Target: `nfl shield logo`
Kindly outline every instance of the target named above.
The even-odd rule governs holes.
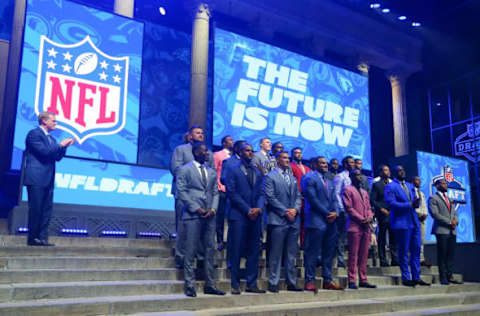
[[[110,56],[98,49],[88,36],[78,43],[68,45],[57,43],[42,35],[40,43],[35,104],[35,111],[37,115],[44,110],[57,114],[58,128],[68,132],[81,144],[87,139],[94,136],[116,134],[125,126],[126,119],[128,70],[129,60],[128,56],[120,57]]]
[[[442,169],[444,169],[444,177],[447,182],[452,182],[454,180],[453,173],[453,169],[451,167],[447,166],[446,166]]]

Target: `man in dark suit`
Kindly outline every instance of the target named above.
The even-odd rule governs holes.
[[[224,295],[225,293],[216,288],[214,282],[215,231],[216,225],[215,213],[218,206],[218,195],[217,178],[215,170],[205,164],[209,156],[209,152],[205,144],[200,142],[194,142],[192,145],[193,161],[185,165],[178,170],[177,177],[177,191],[178,197],[184,206],[182,212],[182,222],[184,233],[185,250],[184,259],[185,289],[185,295],[192,297],[196,297],[194,262],[195,256],[201,245],[204,252],[204,269],[205,281],[204,294]]]
[[[399,165],[394,168],[395,174],[395,178],[392,182],[385,186],[385,198],[390,214],[390,226],[394,233],[397,244],[399,265],[401,270],[402,278],[402,284],[406,286],[424,285],[428,287],[429,284],[420,279],[420,255],[421,237],[420,224],[415,209],[419,204],[419,199],[415,198],[415,192],[413,186],[409,183],[405,181],[406,177],[406,173],[403,166]]]
[[[74,140],[71,138],[63,139],[59,145],[49,133],[56,129],[57,124],[55,114],[48,112],[43,112],[38,115],[39,127],[28,132],[26,139],[24,174],[23,184],[27,186],[29,212],[28,215],[28,226],[29,230],[28,235],[27,244],[34,246],[54,246],[48,242],[48,228],[53,207],[53,195],[55,176],[55,163],[63,158],[66,152],[66,148],[74,144]]]
[[[435,182],[435,186],[437,190],[436,194],[432,195],[429,199],[428,204],[429,211],[433,219],[432,234],[435,234],[437,242],[437,259],[441,284],[446,285],[450,283],[461,284],[462,282],[458,281],[453,278],[453,266],[455,257],[456,237],[456,228],[458,225],[458,218],[453,200],[449,199],[446,193],[448,188],[446,180],[440,179]]]
[[[252,147],[248,144],[244,144],[240,149],[240,155],[241,161],[236,164],[228,171],[226,188],[230,203],[230,208],[228,216],[229,226],[228,235],[229,247],[228,245],[229,258],[231,265],[231,280],[232,294],[236,295],[240,294],[240,259],[244,248],[246,251],[246,277],[247,285],[246,292],[257,293],[265,293],[265,291],[259,289],[257,285],[259,256],[261,251],[260,243],[260,239],[262,232],[261,220],[265,201],[262,192],[262,181],[263,175],[257,168],[252,165],[253,152]]]
[[[317,157],[312,166],[314,171],[305,175],[302,180],[302,192],[305,198],[305,226],[306,230],[304,250],[305,276],[305,290],[310,291],[317,291],[315,283],[316,268],[318,256],[322,253],[322,266],[323,288],[333,290],[343,290],[343,287],[335,284],[332,279],[332,271],[333,260],[336,252],[337,236],[338,201],[335,194],[335,189],[333,183],[326,176],[328,169],[328,164],[325,157]]]
[[[300,222],[299,213],[301,205],[301,196],[295,179],[289,169],[289,157],[287,152],[278,152],[276,158],[277,168],[266,175],[264,182],[264,192],[267,203],[266,209],[267,213],[267,225],[269,226],[270,238],[267,242],[269,243],[269,292],[278,293],[278,283],[280,278],[281,262],[284,254],[284,263],[287,287],[288,291],[302,291],[302,289],[297,287],[295,260],[298,252],[298,242],[300,226]]]
[[[192,152],[192,142],[204,142],[205,138],[205,134],[203,128],[197,125],[192,125],[189,130],[189,133],[187,138],[188,142],[184,144],[177,146],[174,151],[171,158],[170,167],[171,174],[173,175],[172,186],[172,192],[175,197],[175,220],[177,236],[175,250],[176,268],[183,268],[184,244],[183,225],[180,226],[183,207],[181,200],[176,196],[176,176],[179,169],[184,165],[194,160]],[[206,162],[209,167],[214,168],[213,154],[210,151]]]
[[[394,266],[398,265],[397,252],[396,245],[393,232],[390,227],[390,220],[388,207],[385,200],[385,186],[392,181],[390,178],[390,168],[386,165],[381,165],[378,172],[380,177],[379,181],[373,183],[370,195],[370,201],[375,213],[379,225],[378,238],[378,242],[380,266],[384,267],[389,266],[386,255],[387,233],[388,231],[389,246],[391,258],[391,265]]]

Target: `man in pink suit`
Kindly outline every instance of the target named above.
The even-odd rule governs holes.
[[[360,170],[354,168],[349,174],[352,184],[346,187],[343,192],[343,201],[345,210],[349,216],[347,233],[348,243],[348,276],[350,289],[358,289],[356,282],[357,267],[360,280],[359,286],[366,288],[376,288],[376,286],[368,283],[367,278],[367,268],[368,252],[370,244],[370,224],[373,218],[373,212],[372,212],[367,191],[362,188],[362,174]]]
[[[216,215],[216,226],[217,244],[217,248],[219,251],[223,250],[225,246],[224,239],[224,226],[226,205],[227,201],[225,185],[221,184],[220,178],[222,171],[222,162],[232,156],[233,144],[234,142],[231,136],[227,135],[222,138],[222,150],[218,151],[213,154],[214,163],[217,174],[217,182],[219,193],[219,204],[218,209]]]

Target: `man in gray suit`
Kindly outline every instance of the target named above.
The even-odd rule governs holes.
[[[260,150],[254,153],[254,156],[252,160],[252,164],[262,171],[264,175],[276,168],[275,167],[275,158],[269,154],[272,148],[272,144],[270,138],[266,137],[260,140]]]
[[[285,254],[284,259],[284,263],[287,287],[288,291],[303,291],[296,284],[296,274],[295,261],[298,251],[298,242],[300,226],[300,220],[299,213],[301,205],[301,196],[295,178],[289,168],[289,158],[288,153],[283,151],[276,154],[277,168],[266,175],[264,182],[264,193],[267,203],[266,209],[267,213],[267,224],[269,225],[270,237],[268,241],[270,250],[269,257],[269,285],[268,290],[274,293],[278,292],[278,284],[280,277],[282,255]]]
[[[173,176],[172,187],[172,192],[175,197],[175,221],[177,236],[175,251],[176,264],[177,268],[183,268],[184,244],[184,238],[182,230],[181,220],[183,205],[176,193],[176,176],[180,168],[186,164],[194,160],[192,152],[192,142],[204,142],[205,138],[205,134],[203,128],[197,125],[194,125],[190,127],[187,138],[188,142],[176,147],[172,155],[170,165],[170,170]],[[214,168],[213,155],[209,151],[209,156],[206,162],[209,167]]]
[[[446,285],[450,283],[458,284],[461,283],[453,278],[453,267],[455,254],[456,240],[456,228],[458,225],[458,218],[453,200],[449,199],[446,193],[448,188],[446,180],[440,179],[435,182],[435,186],[437,190],[436,194],[432,195],[429,199],[428,204],[429,211],[434,221],[433,224],[431,233],[436,235],[437,243],[437,258],[439,270],[439,275],[441,284]]]
[[[214,268],[215,230],[216,226],[215,213],[218,206],[218,196],[217,177],[214,169],[206,165],[209,154],[206,144],[199,142],[192,143],[192,151],[194,160],[180,168],[177,174],[177,196],[184,206],[182,212],[182,221],[185,241],[184,269],[185,279],[185,294],[191,297],[195,297],[196,293],[194,284],[195,280],[194,261],[196,254],[201,244],[205,252],[204,269],[205,281],[204,294],[224,295],[225,293],[216,288],[214,282]]]

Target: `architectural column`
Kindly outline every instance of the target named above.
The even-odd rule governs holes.
[[[392,92],[393,127],[394,129],[394,151],[395,157],[406,155],[409,153],[408,128],[406,103],[405,84],[407,76],[403,74],[393,73],[388,73],[387,76],[391,84]]]
[[[190,126],[195,125],[199,125],[206,129],[207,99],[208,60],[209,44],[209,22],[211,14],[208,4],[201,2],[195,6],[192,33],[191,64],[190,97],[190,104],[189,122]]]
[[[114,3],[114,13],[127,17],[132,18],[134,17],[134,14],[135,0],[115,0]]]

